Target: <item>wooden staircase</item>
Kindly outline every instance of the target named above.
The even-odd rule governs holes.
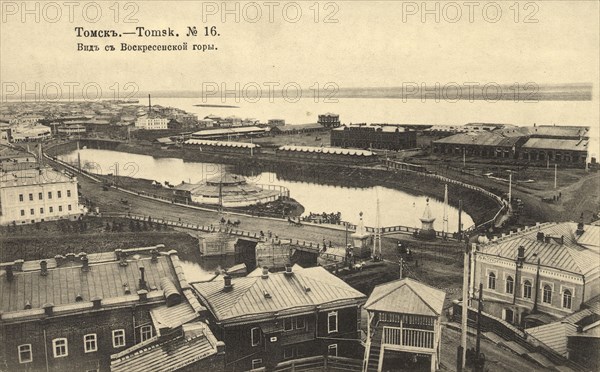
[[[365,355],[364,360],[367,362],[363,364],[363,372],[377,372],[378,369],[379,357],[381,349],[381,343],[383,332],[382,327],[376,327],[372,332],[371,341],[365,348]]]

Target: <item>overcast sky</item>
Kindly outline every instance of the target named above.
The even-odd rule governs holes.
[[[269,22],[268,9],[262,1],[257,2],[263,14],[256,23],[250,23],[242,16],[238,24],[231,15],[223,24],[220,11],[215,15],[205,14],[207,23],[203,23],[203,11],[221,7],[221,3],[157,1],[135,2],[138,6],[124,9],[125,2],[120,3],[120,21],[131,10],[139,23],[114,23],[114,11],[109,8],[114,2],[99,2],[103,13],[99,23],[87,22],[82,16],[82,7],[90,2],[80,2],[74,13],[74,22],[68,21],[68,8],[62,7],[63,15],[57,23],[50,23],[42,16],[38,24],[30,14],[23,24],[21,3],[2,1],[2,20],[0,32],[1,82],[32,83],[96,82],[105,87],[118,83],[135,82],[142,91],[165,90],[195,90],[204,82],[295,82],[308,86],[315,82],[334,82],[342,87],[398,86],[405,82],[478,82],[519,83],[532,82],[539,84],[581,82],[594,83],[594,96],[598,97],[599,65],[599,1],[587,1],[537,1],[526,7],[526,2],[521,2],[517,23],[513,1],[497,1],[502,13],[498,22],[492,23],[497,6],[488,6],[488,21],[482,14],[485,2],[479,2],[473,13],[473,24],[469,20],[469,8],[459,4],[462,14],[456,23],[447,22],[456,17],[456,7],[440,1],[440,23],[435,23],[435,15],[429,15],[424,24],[421,19],[421,2],[389,1],[385,2],[339,1],[325,9],[326,3],[320,3],[319,23],[314,22],[313,2],[297,2],[303,15],[297,23],[287,22],[282,15],[283,1],[274,9],[274,23]],[[88,29],[113,29],[120,33],[134,31],[136,26],[151,28],[171,27],[180,34],[180,38],[143,38],[129,36],[113,39],[77,38],[74,29],[79,26]],[[103,48],[110,43],[120,49],[120,42],[139,43],[178,44],[183,42],[215,44],[218,50],[203,52],[106,52]],[[216,26],[220,37],[184,38],[188,26],[197,26],[202,34],[204,26]],[[100,45],[100,52],[77,52],[77,42]],[[336,23],[323,23],[325,16],[337,8]],[[526,16],[531,15],[538,23],[525,23]],[[288,14],[293,17],[295,8],[288,5]],[[248,16],[254,17],[253,8],[247,6]],[[47,7],[49,19],[54,17],[53,9]],[[429,2],[430,9],[435,9],[435,2]],[[245,3],[239,3],[242,14]]]

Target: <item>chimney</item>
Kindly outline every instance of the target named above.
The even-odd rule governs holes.
[[[68,253],[67,252],[66,257],[69,261],[73,261],[74,263],[75,259],[75,254],[73,253]]]
[[[141,277],[140,277],[139,281],[139,285],[140,289],[145,290],[147,290],[147,284],[145,280],[145,268],[143,267],[141,267],[139,268]]]
[[[543,242],[545,240],[544,237],[544,233],[540,231],[541,232],[538,232],[536,237],[537,239],[537,241]]]
[[[63,265],[66,259],[63,255],[62,255],[59,254],[54,257],[56,262],[57,267],[59,267]]]
[[[6,279],[8,282],[12,282],[14,275],[12,265],[9,265],[5,267],[6,275]]]
[[[151,262],[155,263],[158,262],[158,258],[159,254],[157,249],[153,249],[151,252],[152,258],[151,257]]]
[[[92,299],[93,309],[99,309],[101,308],[101,304],[102,298],[99,297],[95,297]]]
[[[40,268],[41,270],[40,275],[45,276],[48,274],[47,265],[47,261],[43,260],[41,261],[40,262]]]
[[[268,299],[272,298],[269,292],[265,290],[263,292],[264,298]]]
[[[579,236],[580,236],[585,232],[584,227],[584,220],[583,213],[581,213],[580,220],[577,226],[576,235]]]
[[[143,290],[138,290],[137,293],[139,297],[140,301],[146,301],[147,299],[148,292],[149,291],[141,289]]]
[[[269,273],[268,267],[266,266],[264,266],[262,270],[262,274],[261,278],[264,279],[268,279]]]
[[[224,277],[224,286],[223,290],[226,292],[231,291],[233,288],[232,280],[230,275],[226,274]]]
[[[81,257],[82,265],[81,270],[84,272],[88,272],[90,269],[89,264],[89,260],[87,256],[87,254],[83,253]]]
[[[53,314],[53,309],[54,305],[51,303],[47,303],[42,306],[42,307],[44,310],[46,316],[52,316]]]
[[[291,264],[285,264],[285,270],[284,274],[287,276],[289,276],[293,275],[292,266]]]
[[[149,103],[148,109],[149,108],[148,112],[150,113],[152,111],[151,104],[151,96],[149,93],[148,97]]]
[[[517,267],[522,269],[524,261],[525,257],[525,249],[523,246],[519,246],[518,248],[517,261]]]

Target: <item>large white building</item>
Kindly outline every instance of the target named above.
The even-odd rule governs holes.
[[[70,177],[66,174],[55,171],[49,168],[32,168],[34,169],[0,170],[0,225],[22,224],[61,219],[76,219],[84,213],[78,202],[78,185],[76,177]]]
[[[168,129],[168,119],[160,116],[154,113],[149,114],[141,117],[137,119],[135,123],[135,127],[140,129],[151,130],[164,130]]]

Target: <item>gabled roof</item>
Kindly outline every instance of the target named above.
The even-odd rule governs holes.
[[[460,133],[434,141],[434,143],[445,144],[468,145],[488,146],[511,147],[521,138],[519,137],[508,137],[496,132],[489,132],[486,131],[482,132],[476,132]]]
[[[369,298],[364,306],[366,310],[391,312],[396,313],[430,316],[437,316],[441,315],[446,294],[445,292],[429,286],[409,278],[405,278],[376,286]]]
[[[567,345],[568,337],[577,334],[577,326],[573,324],[565,322],[556,322],[548,324],[540,326],[526,329],[526,333],[531,335],[546,345],[560,354],[564,356],[567,352]]]
[[[233,288],[229,291],[224,291],[224,285],[222,281],[199,283],[194,283],[193,286],[200,296],[201,300],[209,309],[218,321],[222,322],[242,320],[246,317],[257,318],[271,318],[275,314],[283,312],[292,314],[296,312],[314,308],[320,305],[354,303],[365,300],[367,297],[321,267],[306,268],[304,269],[295,267],[291,276],[283,273],[269,273],[268,278],[264,279],[260,276],[250,276],[232,279]]]

